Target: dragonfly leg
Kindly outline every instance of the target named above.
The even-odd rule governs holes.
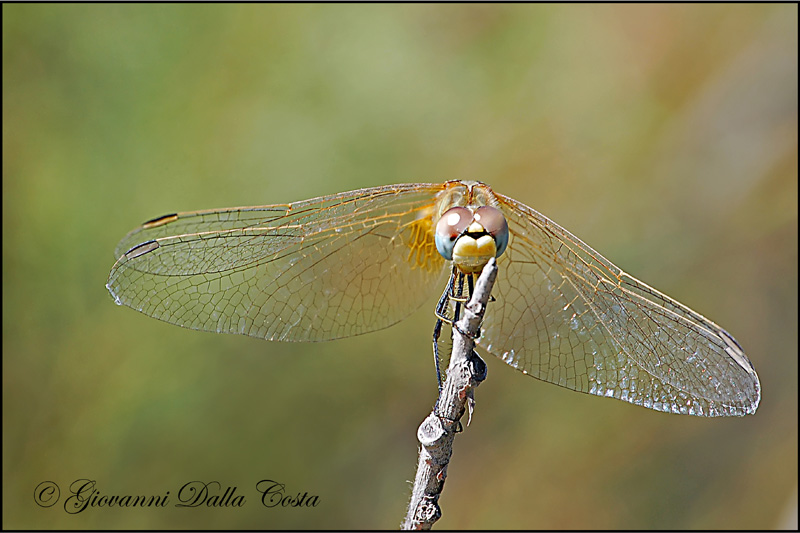
[[[445,314],[450,293],[454,287],[455,270],[454,270],[442,295],[436,307],[435,312],[437,319],[433,332],[433,347],[435,366],[437,378],[438,391],[441,393],[442,387],[442,383],[438,345],[438,341],[440,336],[443,322],[452,323]],[[438,398],[436,406],[438,408]]]
[[[444,292],[437,305],[435,313],[437,317],[437,321],[434,328],[433,343],[439,396],[434,407],[434,413],[438,414],[439,401],[443,387],[438,346],[438,340],[441,333],[442,322],[447,323],[453,327],[457,327],[456,323],[460,317],[461,307],[462,303],[467,301],[467,297],[463,296],[465,274],[454,268]],[[450,301],[455,302],[453,319],[447,318],[446,311]],[[458,288],[455,287],[455,281],[458,277]]]
[[[456,295],[450,299],[455,302],[454,316],[453,319],[453,325],[458,321],[460,317],[461,305],[466,302],[469,295],[467,297],[463,296],[463,292],[464,280],[465,274],[459,272],[458,277],[458,290]]]
[[[433,350],[434,354],[435,366],[437,378],[437,384],[439,393],[441,393],[442,387],[442,383],[439,360],[438,345],[438,341],[441,331],[442,323],[443,323],[441,319],[437,319],[434,329],[433,334]],[[437,404],[438,406],[438,399]]]
[[[474,274],[468,274],[467,277],[468,293],[466,297],[464,297],[464,301],[467,301],[472,295],[474,288]],[[453,322],[453,326],[461,334],[473,339],[476,339],[480,337],[480,330],[479,328],[474,336],[469,333],[461,330],[456,323],[457,317]],[[463,278],[464,274],[461,274],[462,278],[460,281],[463,283]],[[457,302],[457,310],[459,304]]]
[[[440,299],[439,300],[435,309],[435,315],[439,320],[448,324],[452,325],[453,321],[446,315],[446,312],[448,301],[453,299],[453,295],[451,293],[454,287],[456,274],[455,269],[454,270],[450,277],[447,285]]]
[[[453,313],[453,319],[450,323],[450,325],[460,331],[458,327],[458,319],[461,318],[461,305],[466,302],[471,295],[472,289],[472,275],[468,276],[470,290],[470,294],[464,295],[464,278],[465,274],[462,272],[458,272],[458,288],[454,294],[448,294],[448,300],[455,302]],[[439,403],[442,393],[441,377],[439,383],[439,396],[436,400],[436,404],[433,411],[438,417],[443,418],[455,423],[454,433],[461,433],[464,429],[460,420],[455,420],[439,414]],[[451,291],[454,289],[452,281],[449,285]],[[457,275],[454,270],[451,280]],[[452,357],[452,353],[449,355]]]

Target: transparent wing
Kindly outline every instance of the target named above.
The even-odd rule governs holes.
[[[760,384],[752,365],[737,342],[718,325],[625,273],[567,231],[531,208],[508,197],[497,195],[509,226],[511,238],[507,251],[498,261],[500,271],[492,294],[498,300],[488,306],[479,344],[512,366],[539,379],[578,391],[616,398],[661,411],[707,416],[742,415],[755,412],[760,399]]]
[[[272,340],[297,341],[341,338],[387,327],[401,320],[438,292],[444,281],[444,261],[436,251],[431,228],[435,197],[443,185],[410,184],[358,190],[290,204],[181,213],[154,219],[128,234],[117,247],[117,261],[110,272],[107,287],[117,302],[161,320],[189,328],[213,332],[242,334]]]

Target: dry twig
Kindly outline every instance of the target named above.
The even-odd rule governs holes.
[[[418,467],[406,518],[402,525],[403,529],[429,529],[442,516],[438,501],[442,491],[452,450],[452,444],[456,433],[460,432],[462,427],[460,419],[468,409],[468,425],[474,406],[474,389],[486,378],[486,365],[474,350],[475,343],[497,272],[496,260],[491,259],[479,277],[470,300],[465,307],[463,316],[453,329],[453,346],[446,378],[438,403],[438,413],[434,411],[420,425],[417,434],[420,445]]]

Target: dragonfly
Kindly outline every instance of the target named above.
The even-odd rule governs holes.
[[[742,416],[756,412],[760,399],[760,383],[754,367],[734,337],[712,321],[626,273],[568,231],[530,207],[476,181],[449,181],[438,184],[402,184],[360,189],[292,203],[175,213],[152,219],[127,234],[116,247],[115,258],[106,286],[117,303],[166,322],[197,330],[244,335],[274,341],[322,341],[354,336],[388,327],[408,317],[444,286],[445,291],[437,306],[437,320],[446,320],[446,307],[460,305],[464,278],[469,283],[491,257],[496,257],[499,272],[476,344],[528,376],[576,391],[617,399],[662,412],[703,416]]]

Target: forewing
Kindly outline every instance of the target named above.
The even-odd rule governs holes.
[[[661,411],[707,416],[742,415],[755,412],[760,398],[760,384],[752,365],[737,342],[718,325],[625,273],[567,231],[531,208],[508,197],[497,195],[509,226],[511,238],[507,251],[497,262],[500,270],[493,292],[496,301],[488,307],[479,344],[512,366],[537,378],[578,391],[616,398]]]
[[[359,190],[290,204],[181,213],[152,220],[127,235],[117,247],[117,261],[110,273],[107,286],[116,301],[155,318],[189,328],[213,332],[242,334],[270,340],[315,341],[346,337],[387,327],[401,320],[438,292],[444,284],[444,261],[436,251],[431,230],[434,200],[443,185],[411,184]]]

